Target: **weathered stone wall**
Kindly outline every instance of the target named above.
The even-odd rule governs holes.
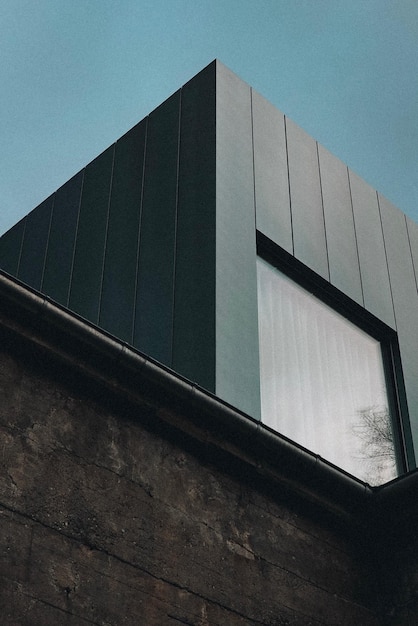
[[[134,403],[52,359],[36,347],[5,330],[0,335],[0,621],[4,626],[101,625],[170,626],[319,625],[376,626],[382,622],[378,616],[381,604],[371,556],[363,533],[344,521],[299,498],[212,445],[199,442],[168,424],[164,417],[170,409],[163,394],[158,402]]]
[[[377,498],[376,520],[375,527],[377,531],[374,535],[376,559],[378,570],[382,573],[381,580],[381,603],[386,619],[383,623],[389,626],[415,626],[418,622],[418,534],[417,530],[418,508],[416,471],[400,480],[394,489],[389,493],[381,492],[382,498]]]

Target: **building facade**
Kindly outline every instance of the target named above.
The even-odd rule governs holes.
[[[12,576],[4,574],[6,606],[20,593],[15,616],[9,607],[9,623],[50,623],[61,610],[68,623],[129,624],[408,624],[416,610],[413,558],[404,558],[416,540],[407,527],[414,515],[415,447],[418,442],[418,292],[418,226],[219,62],[215,61],[42,203],[0,239],[3,303],[3,430],[11,451],[5,462],[8,479],[3,486],[6,524],[22,529],[22,552]],[[35,589],[34,545],[41,563],[42,583]],[[107,598],[116,584],[127,614]],[[55,472],[47,473],[47,449]],[[393,507],[402,507],[403,515],[393,519]],[[128,586],[144,595],[135,601]],[[29,607],[40,615],[29,622]]]

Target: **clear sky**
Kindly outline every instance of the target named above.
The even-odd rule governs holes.
[[[218,58],[409,215],[418,222],[418,0],[0,0],[0,126],[1,151],[0,184],[0,233],[6,230],[211,61]]]

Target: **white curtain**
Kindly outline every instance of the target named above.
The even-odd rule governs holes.
[[[361,479],[374,484],[385,482],[396,475],[389,420],[387,395],[380,343],[333,310],[262,259],[258,259],[258,286],[262,419],[267,425]],[[384,453],[380,454],[379,436],[386,438],[382,443]],[[385,423],[382,434],[382,418]]]

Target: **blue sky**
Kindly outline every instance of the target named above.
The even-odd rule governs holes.
[[[0,0],[0,136],[2,145],[0,175],[0,233],[6,230],[212,60],[218,58],[409,215],[418,222],[418,0],[14,0]]]

